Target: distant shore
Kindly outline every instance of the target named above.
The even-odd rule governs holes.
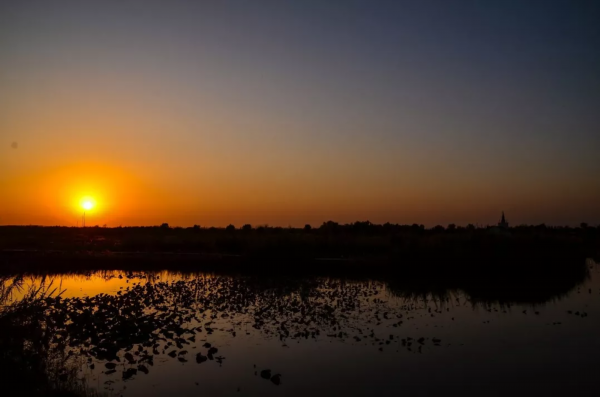
[[[410,275],[435,273],[454,277],[491,274],[493,268],[501,268],[504,273],[534,273],[540,269],[564,271],[574,264],[583,263],[586,258],[598,259],[600,255],[600,228],[584,226],[577,228],[552,228],[541,225],[510,228],[438,227],[426,229],[418,225],[374,225],[366,221],[345,225],[329,222],[318,228],[253,228],[249,225],[242,228],[171,228],[166,225],[158,227],[107,228],[97,227],[76,228],[68,227],[0,226],[0,272],[29,271],[59,271],[113,269],[179,269],[187,271],[237,271],[273,274],[297,273],[316,274]]]
[[[586,280],[600,253],[600,231],[596,228],[565,228],[523,227],[506,229],[446,228],[425,229],[420,227],[369,225],[340,225],[330,228],[331,224],[319,229],[270,229],[139,228],[95,228],[0,227],[0,276],[25,275],[91,274],[97,271],[122,271],[134,273],[170,271],[190,274],[199,273],[270,279],[311,279],[319,277],[353,280],[377,280],[385,282],[390,290],[398,294],[422,295],[433,291],[441,297],[447,296],[448,291],[462,290],[479,301],[528,301],[541,302],[569,291]]]
[[[129,270],[133,271],[156,270],[201,271],[205,272],[218,271],[222,272],[237,271],[252,273],[258,273],[281,266],[275,273],[280,274],[298,273],[307,274],[328,273],[353,274],[357,272],[364,273],[367,265],[370,273],[387,265],[387,260],[382,258],[312,258],[264,259],[250,258],[243,255],[189,252],[125,252],[73,251],[6,249],[0,251],[0,273],[33,272],[57,272],[111,270]]]

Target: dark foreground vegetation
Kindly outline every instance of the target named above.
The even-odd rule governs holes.
[[[0,371],[2,375],[3,393],[8,396],[22,396],[89,397],[99,395],[94,391],[88,388],[84,380],[77,374],[84,359],[69,352],[55,342],[59,336],[56,332],[57,318],[49,316],[48,303],[59,297],[61,293],[50,279],[42,281],[41,285],[23,290],[23,276],[0,276]],[[13,294],[22,292],[22,297],[14,302],[10,303]]]
[[[27,285],[28,273],[0,277],[0,371],[3,375],[3,389],[11,395],[52,396],[94,396],[98,391],[88,389],[83,370],[101,372],[110,379],[125,381],[153,373],[154,360],[171,359],[186,365],[221,365],[227,357],[228,349],[209,343],[213,333],[227,333],[232,337],[255,334],[265,338],[277,338],[284,344],[308,339],[327,340],[335,339],[345,343],[369,345],[378,350],[393,348],[421,354],[441,347],[444,341],[407,333],[404,324],[414,319],[424,300],[434,300],[436,309],[426,314],[432,317],[462,304],[482,306],[489,311],[510,311],[514,304],[534,305],[565,295],[586,280],[594,262],[568,266],[569,271],[560,275],[541,272],[535,280],[527,276],[502,286],[488,278],[400,277],[388,277],[384,280],[311,277],[281,275],[273,276],[170,273],[176,280],[163,280],[160,272],[123,272],[101,271],[87,274],[107,280],[115,277],[127,279],[128,287],[112,295],[103,294],[87,297],[62,298],[58,275],[42,275],[40,283]],[[260,376],[279,386],[281,375],[264,369]],[[374,324],[386,327],[385,336],[374,332]],[[385,296],[404,298],[398,304],[390,304]],[[16,294],[22,297],[12,304],[10,297]]]

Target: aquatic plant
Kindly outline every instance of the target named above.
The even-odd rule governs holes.
[[[82,358],[68,353],[51,342],[54,329],[48,326],[48,317],[46,311],[46,301],[60,296],[63,292],[52,278],[42,277],[38,284],[27,283],[23,275],[12,277],[0,277],[0,371],[3,375],[3,388],[10,394],[41,396],[53,395],[94,396],[98,395],[95,391],[87,387],[84,379],[79,376]]]

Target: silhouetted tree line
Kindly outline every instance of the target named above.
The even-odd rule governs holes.
[[[427,228],[422,224],[394,224],[390,223],[380,224],[374,224],[369,221],[358,221],[346,224],[341,224],[330,220],[322,223],[318,228],[308,224],[300,228],[263,225],[255,226],[245,224],[238,228],[234,225],[230,224],[224,228],[216,227],[204,227],[197,225],[190,227],[170,227],[168,223],[164,223],[159,226],[132,226],[112,228],[113,229],[141,230],[156,229],[183,231],[181,230],[207,231],[213,232],[223,230],[230,232],[240,231],[273,232],[278,233],[283,232],[342,233],[351,233],[381,235],[406,232],[429,233],[454,233],[480,231],[492,231],[498,228],[494,226],[476,226],[472,224],[461,226],[451,223],[446,226],[438,225]],[[522,225],[506,228],[506,232],[534,232],[567,233],[591,233],[600,232],[600,225],[595,227],[582,222],[579,227],[561,226],[548,226],[544,224],[532,225]],[[92,226],[97,229],[100,226]]]
[[[0,227],[0,250],[26,249],[68,251],[125,252],[190,252],[214,254],[228,254],[267,258],[316,258],[320,257],[343,258],[391,258],[405,261],[463,259],[524,257],[541,258],[552,255],[596,258],[600,257],[600,228],[582,224],[578,227],[519,226],[505,229],[491,227],[457,226],[453,224],[426,228],[422,225],[374,224],[368,221],[341,224],[328,220],[317,228],[307,225],[301,228],[242,225],[241,229],[229,224],[226,228],[204,227],[197,225],[188,228],[170,227],[166,222],[159,226],[143,227],[120,227],[112,228],[90,227],[83,228],[67,227],[9,226]]]
[[[458,232],[487,231],[496,229],[496,226],[477,226],[470,224],[461,227],[451,223],[446,226],[438,225],[428,228],[421,224],[394,224],[390,223],[380,224],[374,224],[369,221],[358,221],[346,224],[341,224],[330,220],[322,223],[318,228],[308,224],[300,228],[263,225],[255,226],[247,223],[238,228],[231,223],[226,227],[205,227],[196,224],[191,227],[173,227],[166,223],[156,226],[125,226],[111,227],[95,225],[84,228],[63,226],[38,226],[34,225],[20,226],[7,225],[0,227],[0,235],[3,232],[25,230],[62,230],[66,229],[80,231],[101,229],[112,230],[127,230],[131,231],[140,230],[144,231],[153,230],[161,230],[180,231],[184,230],[203,231],[243,231],[280,232],[284,231],[295,232],[335,232],[356,233],[385,234],[410,231],[415,232]],[[515,226],[505,229],[511,232],[536,231],[545,231],[557,233],[591,233],[600,232],[600,226],[591,226],[587,223],[581,223],[578,227],[562,226],[548,226],[544,224]]]

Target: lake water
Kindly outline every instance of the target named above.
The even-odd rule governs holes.
[[[287,279],[265,279],[204,274],[99,272],[85,275],[56,275],[52,277],[25,277],[20,292],[29,286],[52,283],[64,291],[60,300],[51,302],[48,317],[55,319],[58,335],[53,342],[73,351],[70,359],[80,365],[80,376],[85,377],[90,386],[107,395],[142,396],[180,395],[239,396],[304,396],[308,395],[385,396],[425,396],[446,394],[467,396],[544,395],[581,395],[600,391],[600,379],[597,375],[600,355],[600,265],[588,262],[589,279],[545,301],[476,300],[462,290],[417,294],[392,288],[384,281],[368,280],[358,281],[321,278]],[[16,290],[12,298],[17,301],[21,294]],[[540,275],[540,286],[546,282]]]

